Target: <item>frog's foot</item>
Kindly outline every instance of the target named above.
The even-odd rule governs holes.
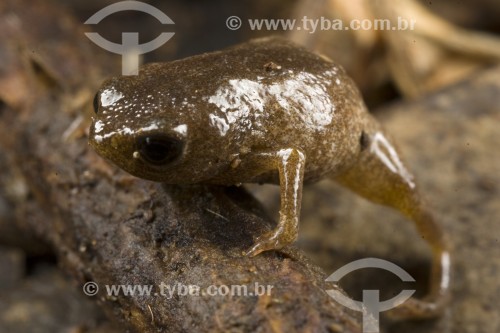
[[[396,319],[422,319],[438,317],[443,313],[449,303],[451,295],[450,294],[449,282],[451,278],[450,265],[450,258],[449,253],[445,250],[441,250],[445,247],[442,244],[439,251],[435,252],[430,283],[430,291],[428,295],[421,299],[414,298],[410,298],[400,305],[395,307],[388,311],[389,316]]]
[[[258,237],[254,245],[245,255],[254,256],[264,251],[280,249],[288,245],[296,240],[298,233],[298,223],[300,211],[303,178],[305,166],[305,155],[299,150],[292,148],[287,148],[269,153],[263,153],[259,155],[254,155],[254,158],[259,157],[258,161],[263,171],[265,169],[272,170],[277,167],[279,173],[281,202],[280,217],[279,223],[275,229]]]
[[[245,255],[250,256],[255,256],[261,253],[261,252],[280,249],[292,243],[296,240],[298,232],[297,230],[290,230],[290,228],[286,229],[280,226],[273,230],[258,237],[253,246],[250,250],[245,253]]]
[[[446,308],[450,297],[442,296],[432,299],[430,297],[423,299],[417,299],[412,297],[402,304],[392,309],[387,312],[388,316],[395,319],[421,319],[434,318],[440,316]]]

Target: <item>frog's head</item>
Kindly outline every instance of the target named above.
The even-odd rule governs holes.
[[[206,151],[209,144],[206,139],[200,140],[204,136],[202,126],[197,126],[197,120],[184,109],[178,106],[186,107],[181,103],[172,103],[176,98],[159,91],[158,87],[152,77],[151,71],[142,72],[137,76],[125,76],[108,79],[94,97],[94,108],[95,112],[89,134],[89,143],[100,155],[135,176],[155,181],[170,183],[195,183],[206,178],[208,174],[213,174],[214,164],[204,158],[209,154],[199,156],[201,152]]]

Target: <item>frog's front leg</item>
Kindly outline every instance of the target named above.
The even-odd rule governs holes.
[[[258,237],[253,247],[247,253],[247,255],[254,256],[264,251],[283,248],[296,240],[298,233],[298,227],[301,203],[302,189],[305,164],[305,155],[300,151],[293,148],[282,149],[274,153],[266,153],[258,154],[252,157],[252,164],[256,165],[257,169],[268,171],[277,169],[279,174],[280,190],[281,201],[280,216],[278,224],[273,230]]]
[[[421,236],[431,247],[433,255],[430,290],[429,294],[423,299],[411,298],[401,305],[390,311],[395,317],[420,318],[433,317],[440,314],[447,304],[450,282],[450,258],[447,244],[443,231],[435,220],[428,207],[421,199],[412,176],[403,164],[397,153],[396,149],[382,131],[377,131],[371,134],[363,133],[365,143],[362,147],[358,160],[346,171],[333,177],[336,181],[352,190],[358,194],[374,202],[392,207],[398,210],[414,222]]]

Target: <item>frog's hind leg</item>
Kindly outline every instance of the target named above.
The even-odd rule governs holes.
[[[423,300],[411,298],[390,312],[393,316],[408,318],[424,318],[437,316],[441,313],[447,302],[450,278],[450,259],[448,249],[443,232],[418,194],[411,175],[404,166],[395,149],[380,131],[370,137],[370,143],[360,154],[359,158],[348,170],[332,178],[337,182],[373,202],[392,207],[398,210],[414,222],[422,238],[428,242],[432,249],[433,257],[432,272],[430,293]]]
[[[280,217],[278,224],[275,229],[260,236],[256,241],[254,245],[247,253],[247,255],[254,256],[264,251],[280,249],[290,244],[296,240],[298,233],[298,225],[300,212],[302,189],[305,165],[305,155],[299,150],[292,148],[287,148],[272,152],[253,153],[253,156],[243,163],[248,163],[247,167],[254,170],[258,173],[268,170],[277,170],[279,174],[281,202]]]

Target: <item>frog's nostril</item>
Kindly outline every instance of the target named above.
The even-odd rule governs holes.
[[[138,151],[143,160],[154,165],[163,165],[172,162],[182,154],[182,149],[183,147],[182,142],[176,139],[159,135],[153,136],[145,136],[137,139],[137,143]]]
[[[360,141],[360,145],[361,151],[365,150],[370,144],[370,138],[368,134],[364,131],[362,131],[359,141]]]
[[[94,96],[93,103],[94,111],[97,115],[98,111],[99,105],[98,99],[99,93],[95,93],[97,94]]]

